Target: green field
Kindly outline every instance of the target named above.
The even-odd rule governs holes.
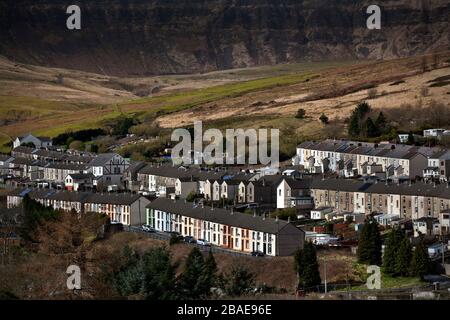
[[[282,86],[287,86],[307,81],[318,76],[313,73],[302,73],[300,74],[291,74],[280,76],[270,77],[228,84],[199,89],[159,96],[134,100],[129,102],[121,103],[120,106],[128,106],[128,109],[133,109],[133,106],[140,105],[148,105],[151,113],[162,112],[167,113],[174,112],[194,107],[198,105],[227,98],[231,98],[241,96],[248,93],[270,89]]]

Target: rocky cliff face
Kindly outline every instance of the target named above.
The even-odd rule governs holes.
[[[449,48],[449,26],[450,0],[402,0],[378,1],[382,11],[382,30],[370,30],[366,29],[366,8],[375,1],[359,0],[106,0],[86,1],[64,0],[3,0],[0,4],[0,53],[18,61],[48,66],[64,67],[117,75],[185,73],[299,61],[341,58],[387,58],[419,54],[433,50]],[[81,30],[71,31],[66,28],[66,7],[77,3],[81,8]]]

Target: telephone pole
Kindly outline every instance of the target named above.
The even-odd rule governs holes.
[[[442,242],[442,266],[445,267],[445,244],[446,243]]]
[[[327,267],[326,262],[327,264],[326,258],[324,258],[324,279],[325,293],[326,295],[328,290],[327,289]]]

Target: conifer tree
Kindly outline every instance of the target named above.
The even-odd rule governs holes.
[[[239,296],[245,293],[254,286],[255,280],[255,274],[246,267],[240,264],[233,264],[229,272],[225,275],[224,280],[224,288],[226,293],[230,296]]]
[[[141,272],[143,275],[142,293],[145,299],[150,300],[170,300],[178,298],[175,292],[175,281],[176,281],[174,268],[171,263],[171,257],[169,252],[164,248],[155,248],[157,249],[152,249],[145,253],[141,262]]]
[[[392,230],[388,235],[385,245],[384,253],[383,258],[383,269],[386,274],[394,275],[396,272],[396,259],[398,252],[399,245],[403,239],[404,233],[401,229],[397,228]]]
[[[375,122],[375,126],[376,126],[379,132],[379,134],[383,134],[386,133],[387,129],[387,120],[383,113],[384,112],[380,112]]]
[[[204,295],[205,295],[205,288],[203,283],[199,281],[203,274],[205,267],[204,259],[202,254],[198,248],[194,247],[189,254],[187,258],[185,263],[185,267],[183,272],[180,276],[178,283],[178,287],[180,291],[183,298],[188,299],[197,299]]]
[[[412,255],[412,248],[411,244],[409,240],[405,235],[404,237],[400,243],[398,249],[395,263],[395,267],[396,273],[400,275],[401,276],[408,276],[410,270]]]
[[[363,124],[365,124],[365,122],[363,122],[364,118],[369,114],[371,110],[371,107],[367,102],[363,101],[365,102],[360,102],[357,106],[353,111],[351,116],[350,119],[348,130],[349,135],[355,137],[359,136],[362,133],[363,129]]]
[[[427,274],[430,270],[430,265],[431,265],[429,256],[427,252],[426,248],[423,243],[420,243],[415,249],[413,255],[411,266],[411,272],[413,276],[415,276],[419,277],[423,280],[423,276]]]
[[[377,137],[379,134],[378,128],[375,125],[371,117],[368,117],[364,125],[364,133],[366,136],[367,137]]]
[[[364,263],[372,265],[381,265],[381,247],[382,243],[380,233],[378,228],[378,224],[373,217],[369,217],[366,221],[360,233],[357,254],[359,263]]]
[[[348,128],[348,134],[353,137],[355,137],[359,136],[360,133],[359,120],[358,114],[355,112],[353,112],[350,118],[350,120]]]
[[[199,288],[200,298],[206,298],[210,293],[212,288],[216,285],[218,281],[217,276],[217,265],[214,257],[211,251],[210,251],[207,258],[205,260],[203,269],[199,278],[197,287]]]
[[[298,274],[298,287],[307,290],[312,290],[316,286],[321,284],[321,281],[319,269],[319,263],[318,265],[316,250],[314,246],[311,242],[306,242],[303,249],[296,252],[295,257],[295,269]]]

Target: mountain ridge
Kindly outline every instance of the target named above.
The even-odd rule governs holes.
[[[366,9],[372,2],[365,0],[318,0],[314,1],[304,0],[189,0],[174,1],[160,0],[101,0],[88,3],[60,0],[6,0],[0,3],[0,54],[19,62],[45,66],[67,68],[113,75],[146,75],[192,73],[283,63],[339,59],[386,59],[416,55],[449,48],[449,23],[450,3],[444,0],[384,1],[380,5],[382,12],[382,30],[367,30],[366,25]],[[67,30],[66,25],[66,7],[77,3],[81,9],[82,30]]]

